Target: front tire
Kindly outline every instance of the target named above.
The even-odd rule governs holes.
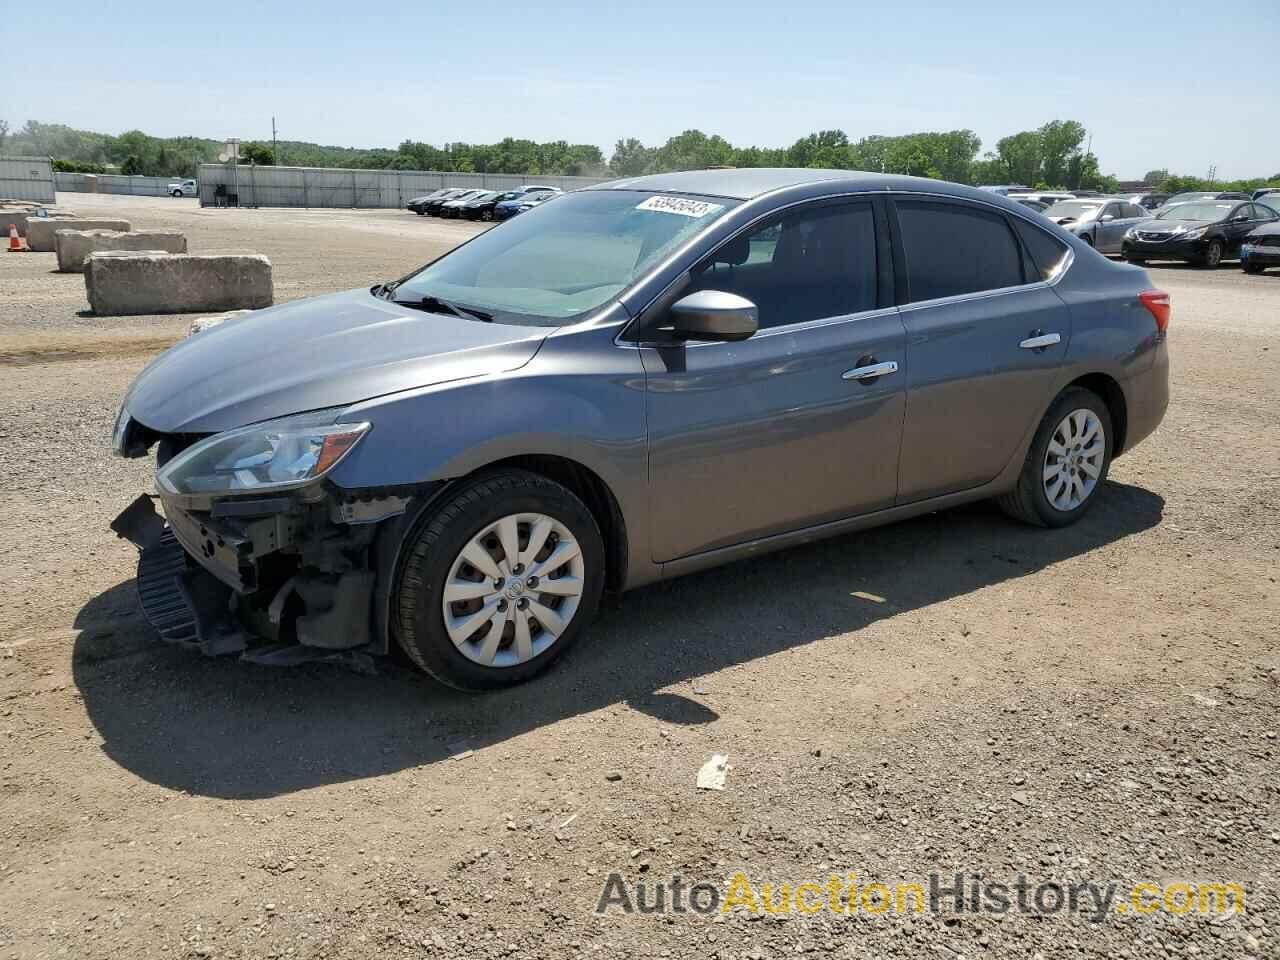
[[[604,582],[604,546],[592,513],[572,491],[542,476],[521,470],[504,470],[467,481],[418,521],[406,538],[402,568],[393,587],[394,628],[402,648],[421,669],[448,686],[467,691],[499,689],[524,682],[549,667],[577,641],[597,609]]]
[[[1041,420],[1014,489],[996,500],[1006,514],[1025,523],[1054,528],[1067,526],[1079,520],[1091,506],[1107,476],[1112,456],[1112,421],[1105,403],[1094,392],[1078,387],[1069,387],[1060,394]]]
[[[1222,242],[1218,240],[1213,240],[1209,244],[1198,264],[1204,268],[1215,269],[1221,262],[1223,257],[1224,251]]]
[[[1263,273],[1265,267],[1259,264],[1252,264],[1247,261],[1241,264],[1243,272],[1250,275],[1259,275]]]
[[[481,212],[480,219],[485,222],[490,222],[494,220],[494,215],[492,210],[485,210]]]
[[[175,190],[171,192],[171,196],[175,198],[181,198],[184,194],[179,190]]]

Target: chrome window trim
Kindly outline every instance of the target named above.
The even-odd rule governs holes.
[[[1059,268],[1052,277],[1014,286],[907,303],[846,316],[801,322],[759,331],[752,339],[768,334],[769,330],[790,331],[910,309],[927,305],[938,305],[1003,295],[1023,290],[1055,287],[1073,266],[1077,254],[1072,244],[1055,235],[1022,211],[1009,209],[985,199],[928,191],[908,191],[878,188],[848,190],[794,200],[764,211],[747,222],[714,249],[752,229],[762,222],[799,206],[845,200],[864,200],[871,202],[878,197],[893,200],[899,198],[922,198],[954,202],[960,205],[973,204],[1002,215],[1016,217],[1032,228],[1048,234],[1054,241],[1066,247],[1066,254]],[[622,339],[622,335],[634,320],[645,312],[667,292],[665,288],[649,300],[635,315],[623,323],[614,338],[615,345],[627,347],[654,347],[672,345],[656,341],[635,341]],[[700,234],[679,250],[675,251],[661,263],[655,265],[645,277],[636,279],[633,287],[669,266],[692,246]],[[784,187],[741,202],[741,206],[761,202],[773,194],[790,188]],[[722,346],[726,344],[703,341],[689,341],[685,345]],[[579,323],[602,326],[589,318]],[[1021,252],[1021,241],[1017,240]]]
[[[694,340],[673,342],[649,340],[643,341],[621,340],[622,329],[614,337],[614,345],[625,348],[646,348],[653,349],[678,346],[691,347],[724,347],[746,343],[784,334],[800,332],[897,314],[901,310],[897,305],[854,313],[798,322],[759,330],[745,341],[726,342],[716,341],[698,341]]]

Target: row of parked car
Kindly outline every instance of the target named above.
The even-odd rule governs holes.
[[[1094,192],[1039,192],[1014,186],[986,187],[1043,214],[1103,253],[1117,255],[1130,262],[1176,260],[1214,268],[1224,260],[1239,259],[1245,272],[1258,273],[1270,266],[1280,266],[1280,188],[1265,188],[1252,194],[1235,191],[1201,191],[1176,194],[1145,193],[1107,196]]]
[[[562,193],[559,188],[539,185],[528,185],[511,190],[497,191],[474,188],[444,188],[411,200],[405,207],[419,215],[426,215],[484,221],[508,219]]]

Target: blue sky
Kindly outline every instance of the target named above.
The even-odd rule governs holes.
[[[490,142],[507,135],[600,144],[607,158],[616,139],[633,135],[652,145],[693,126],[738,144],[785,145],[816,129],[842,128],[852,137],[969,127],[992,149],[999,137],[1055,119],[1078,119],[1089,128],[1104,171],[1132,179],[1157,166],[1202,176],[1215,163],[1220,179],[1280,172],[1280,87],[1256,81],[1272,69],[1280,28],[1276,0],[1238,0],[1217,13],[1181,0],[1158,4],[983,2],[932,4],[737,0],[650,0],[628,4],[544,0],[540,5],[409,2],[277,4],[220,0],[214,3],[49,3],[0,0],[5,35],[35,38],[7,68],[0,114],[15,129],[29,118],[115,133],[136,127],[157,135],[269,138],[274,113],[283,138],[353,146],[396,146],[401,140]],[[1204,28],[1228,17],[1237,30]]]

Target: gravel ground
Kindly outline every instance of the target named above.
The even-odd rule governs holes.
[[[285,671],[203,659],[155,643],[132,598],[133,553],[105,524],[151,480],[146,463],[109,458],[106,439],[120,394],[151,353],[184,330],[189,318],[87,318],[81,278],[54,275],[52,254],[0,257],[0,578],[7,602],[0,606],[0,957],[784,957],[1278,957],[1280,597],[1280,471],[1273,451],[1280,404],[1280,277],[1153,267],[1152,277],[1173,295],[1174,402],[1159,433],[1117,462],[1102,500],[1081,524],[1057,533],[1019,527],[982,504],[738,564],[629,594],[602,614],[590,637],[547,676],[516,691],[473,698],[447,692],[390,663],[372,678],[320,665]],[[1062,916],[892,913],[593,915],[608,874],[648,884],[675,874],[723,889],[735,871],[775,886],[856,874],[860,884],[922,882],[932,873],[1107,884],[1239,881],[1248,893],[1242,915]],[[200,211],[192,201],[62,195],[64,206],[188,230],[192,250],[254,249],[273,259],[278,300],[395,277],[474,231],[397,212]],[[715,752],[730,756],[725,791],[695,791],[696,771]]]

